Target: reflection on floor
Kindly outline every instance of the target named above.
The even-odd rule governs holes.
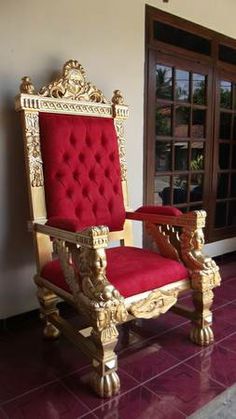
[[[214,307],[214,320],[215,344],[205,349],[194,345],[188,339],[190,325],[188,321],[172,313],[168,313],[158,319],[132,323],[130,330],[122,328],[117,349],[119,353],[119,365],[122,390],[120,395],[110,400],[101,400],[91,393],[86,383],[90,367],[84,355],[63,338],[53,343],[41,340],[41,325],[36,315],[25,316],[23,320],[8,322],[8,327],[0,336],[0,419],[61,419],[88,418],[152,419],[156,418],[176,419],[188,417],[232,386],[236,380],[236,259],[231,259],[220,265],[224,283],[216,292]],[[184,300],[189,306],[192,300],[188,295]],[[67,310],[67,316],[72,315]]]

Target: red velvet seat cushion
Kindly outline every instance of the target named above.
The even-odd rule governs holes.
[[[113,119],[109,118],[40,113],[39,117],[40,127],[41,148],[43,163],[47,212],[47,218],[56,217],[67,219],[76,220],[76,228],[80,230],[93,225],[107,225],[110,230],[122,230],[125,218],[125,214],[121,183],[120,166],[116,133]]]
[[[188,271],[182,264],[174,260],[165,258],[154,252],[133,247],[117,247],[106,250],[107,258],[107,277],[111,283],[115,286],[124,297],[128,297],[146,291],[151,290],[176,281],[184,279],[188,279]],[[69,291],[69,288],[65,280],[58,260],[55,260],[45,265],[41,272],[41,276],[62,289]]]

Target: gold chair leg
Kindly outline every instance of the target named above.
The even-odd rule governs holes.
[[[57,308],[57,304],[59,301],[58,297],[52,292],[49,290],[43,287],[38,287],[38,290],[37,295],[40,305],[40,312],[41,312],[40,316],[44,324],[43,334],[46,339],[50,339],[53,340],[59,337],[60,335],[60,331],[49,321],[49,317],[48,316],[52,314],[59,314],[59,312]]]
[[[210,310],[213,300],[214,295],[211,289],[204,292],[193,290],[193,301],[195,308],[195,315],[193,321],[193,325],[190,334],[190,339],[195,343],[201,346],[205,346],[213,343],[214,339],[214,335],[212,329],[212,313]]]
[[[117,356],[114,351],[114,349],[117,343],[117,339],[118,333],[115,327],[113,327],[113,332],[116,331],[115,335],[111,336],[108,330],[108,336],[105,336],[106,332],[104,329],[101,333],[93,332],[92,339],[96,346],[97,350],[96,358],[94,357],[92,361],[93,371],[91,377],[91,383],[92,387],[97,394],[101,397],[107,398],[115,395],[119,392],[120,388],[120,381],[119,377],[117,373]]]

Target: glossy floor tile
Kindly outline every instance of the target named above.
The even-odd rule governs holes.
[[[147,344],[147,346],[143,348],[135,348],[128,353],[124,358],[121,358],[119,364],[120,368],[141,383],[146,381],[175,365],[177,361],[175,357],[174,357],[157,344],[158,345],[153,345]]]
[[[173,368],[160,376],[146,383],[146,387],[155,392],[156,395],[166,404],[170,404],[187,415],[191,414],[200,407],[207,403],[223,391],[226,388],[210,379],[208,375],[203,375],[189,367],[188,365],[184,364]]]
[[[231,351],[232,351],[236,352],[236,333],[234,333],[234,334],[227,338],[221,341],[221,346],[226,348],[230,350]]]
[[[201,373],[201,375],[208,376],[228,387],[232,386],[236,381],[236,353],[233,352],[221,346],[221,344],[215,344],[203,350],[199,355],[195,356],[186,363],[191,366],[195,369]]]
[[[80,351],[64,338],[51,342],[43,340],[40,322],[35,314],[27,316],[23,323],[15,319],[0,335],[0,419],[76,419],[80,418],[91,419],[95,418],[116,419],[178,419],[185,418],[206,405],[236,382],[236,262],[232,260],[220,266],[223,277],[222,286],[215,290],[216,297],[213,307],[213,313],[215,344],[205,348],[193,344],[189,339],[191,324],[188,320],[173,313],[169,312],[157,319],[145,320],[137,320],[120,327],[119,339],[116,349],[118,354],[119,372],[121,383],[121,393],[110,400],[98,398],[90,389],[88,383],[90,368],[87,359]],[[77,326],[85,324],[68,309],[63,307],[64,313]],[[189,293],[181,298],[181,303],[191,307],[191,297]]]
[[[84,405],[70,392],[60,383],[58,382],[43,387],[16,400],[4,405],[4,409],[10,419],[56,419],[60,418],[65,419],[69,419],[79,417],[90,411],[85,405]]]
[[[134,419],[140,418],[141,419],[182,419],[186,417],[185,415],[178,410],[169,402],[165,402],[160,398],[143,386],[141,386],[133,390],[122,396],[118,396],[110,403],[105,404],[102,408],[94,411],[97,417],[103,419],[107,418]]]

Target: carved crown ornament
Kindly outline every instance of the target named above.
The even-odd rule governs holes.
[[[62,75],[47,85],[43,87],[37,92],[29,76],[24,76],[21,81],[20,87],[20,91],[22,94],[37,95],[47,98],[63,99],[69,99],[83,102],[84,101],[94,102],[102,104],[109,104],[112,102],[115,105],[125,106],[123,96],[120,90],[114,90],[112,100],[111,102],[105,97],[101,90],[87,80],[86,73],[81,64],[76,60],[70,59],[63,65]]]
[[[81,64],[79,64],[77,60],[70,60],[65,63],[63,67],[62,76],[53,81],[48,85],[43,87],[39,90],[38,94],[44,97],[50,97],[60,99],[60,98],[71,99],[81,101],[88,101],[100,103],[104,103],[105,104],[109,102],[98,88],[91,83],[87,81],[85,71]],[[26,76],[22,78],[22,82],[20,86],[20,92],[28,94],[35,94],[36,90],[33,85],[29,77]]]
[[[108,117],[122,120],[127,119],[129,113],[127,104],[125,105],[123,96],[120,90],[114,90],[111,102],[106,98],[101,90],[87,80],[86,73],[83,67],[77,60],[71,59],[64,64],[61,75],[50,83],[37,91],[30,77],[24,76],[21,81],[20,88],[20,95],[16,96],[15,107],[17,111],[24,110],[30,110],[48,112],[76,114],[82,115]]]

